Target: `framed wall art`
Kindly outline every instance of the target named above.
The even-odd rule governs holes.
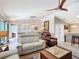
[[[49,21],[44,21],[44,31],[49,31]]]

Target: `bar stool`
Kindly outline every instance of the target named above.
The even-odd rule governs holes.
[[[79,36],[72,36],[71,45],[74,45],[75,41],[76,38],[78,41],[78,48],[79,46]]]

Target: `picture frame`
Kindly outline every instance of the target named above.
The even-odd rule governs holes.
[[[68,25],[64,25],[64,30],[68,30],[66,31],[70,32],[70,26]]]
[[[49,31],[49,21],[44,21],[44,31]]]
[[[67,30],[68,30],[69,26],[68,25],[64,25],[64,29]]]

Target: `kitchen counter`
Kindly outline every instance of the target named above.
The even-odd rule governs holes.
[[[67,33],[65,33],[66,41],[67,42],[71,42],[72,36],[79,36],[79,33],[75,33],[69,32]]]

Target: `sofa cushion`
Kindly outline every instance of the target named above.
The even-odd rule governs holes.
[[[39,46],[43,44],[43,42],[39,40],[38,42],[34,42],[26,44],[23,44],[23,48],[27,49],[31,49],[37,47],[35,46]]]
[[[18,34],[19,42],[20,43],[24,43],[22,44],[27,43],[35,42],[39,40],[40,36],[38,32],[30,32],[26,33]]]
[[[37,36],[27,36],[29,37],[19,38],[20,43],[24,44],[25,43],[30,43],[39,41],[39,37]]]
[[[0,58],[8,57],[9,56],[17,53],[17,49],[13,49],[15,50],[11,50],[3,52],[0,53]]]
[[[45,43],[44,45],[42,40],[37,41],[39,42],[34,42],[26,44],[23,44],[23,52],[24,54],[28,53],[41,49],[45,48]]]
[[[23,51],[33,50],[33,45],[30,43],[26,44],[23,44]]]
[[[19,54],[16,54],[12,55],[8,57],[4,58],[5,59],[20,59],[18,55]]]
[[[27,33],[19,34],[20,39],[21,38],[28,37],[36,36],[39,36],[39,33],[34,33],[31,32]]]

